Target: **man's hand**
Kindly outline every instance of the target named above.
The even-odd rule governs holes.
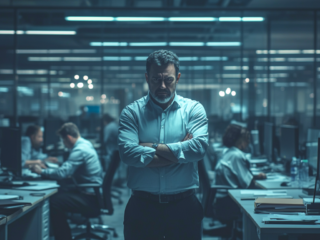
[[[181,142],[188,141],[186,140],[191,140],[193,137],[194,136],[190,133],[187,133],[185,137]]]
[[[33,165],[39,165],[40,167],[45,169],[46,168],[47,168],[44,163],[40,160],[39,159],[37,160],[26,160],[25,165],[25,167],[30,169]]]
[[[260,173],[254,177],[257,179],[266,179],[267,177],[265,173]]]
[[[58,163],[58,159],[55,157],[49,157],[44,160],[52,163]]]
[[[30,166],[30,170],[35,173],[40,174],[42,173],[42,169],[41,168],[38,164],[35,164]]]

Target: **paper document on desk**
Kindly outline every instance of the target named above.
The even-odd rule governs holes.
[[[37,183],[37,185],[35,186],[30,186],[16,187],[12,189],[23,190],[31,190],[40,191],[50,189],[59,188],[60,186],[60,185],[53,183]]]
[[[263,222],[267,224],[312,224],[320,224],[320,216],[313,216],[305,215],[305,213],[299,213],[296,215],[269,214],[268,216],[263,218],[262,221]]]
[[[256,212],[260,211],[275,212],[306,212],[305,207],[302,199],[290,199],[270,198],[259,198],[255,200],[254,204],[255,210]]]
[[[248,195],[261,196],[285,196],[287,195],[287,191],[285,190],[241,190],[240,193],[244,195]]]
[[[28,206],[32,205],[32,202],[28,202],[23,200],[0,200],[0,208],[2,207],[6,207],[18,205],[28,205]]]
[[[303,200],[304,204],[308,203],[312,203],[313,202],[313,198],[303,198]],[[319,198],[315,198],[315,203],[320,203],[320,199]]]

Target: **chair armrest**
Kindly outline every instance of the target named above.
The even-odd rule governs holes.
[[[230,186],[226,185],[218,185],[212,184],[211,187],[211,189],[234,189]]]

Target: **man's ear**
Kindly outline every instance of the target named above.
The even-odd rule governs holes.
[[[181,76],[181,75],[180,71],[177,76],[176,83],[178,83]]]
[[[73,137],[70,135],[68,135],[66,136],[69,141],[72,141]]]
[[[148,80],[148,75],[149,74],[145,73],[145,77],[147,84],[148,82],[149,78]]]

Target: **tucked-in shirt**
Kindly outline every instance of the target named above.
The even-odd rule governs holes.
[[[114,151],[118,150],[118,124],[114,121],[112,122],[111,122],[104,127],[104,141],[106,152],[106,160],[109,162]]]
[[[71,177],[78,183],[95,183],[102,184],[102,170],[100,162],[96,151],[91,143],[87,140],[83,138],[79,138],[76,142],[70,153],[69,158],[58,168],[48,168],[42,170],[42,175],[58,180],[67,178]]]
[[[216,179],[215,183],[218,185],[225,185],[229,186],[233,188],[248,188],[253,178],[253,176],[249,168],[250,164],[245,155],[242,151],[235,147],[231,147],[226,151],[217,165],[215,169],[216,173]],[[223,197],[227,194],[221,194],[222,191],[219,191],[220,195],[216,197]]]
[[[142,98],[127,106],[121,113],[119,124],[119,150],[122,161],[128,165],[128,187],[134,190],[139,190],[154,193],[174,193],[199,187],[199,180],[197,162],[203,158],[208,144],[208,129],[206,113],[202,105],[198,102],[179,96],[175,93],[174,99],[170,106],[164,110],[153,102],[149,95]],[[155,143],[166,144],[177,159],[179,163],[161,167],[150,168],[146,166],[153,160],[155,153],[154,148],[140,146],[139,143]],[[193,134],[193,139],[182,142],[187,133]]]
[[[47,158],[49,156],[46,154],[42,153],[42,149],[41,148],[37,149],[33,148],[31,142],[30,138],[26,136],[25,136],[21,138],[21,159],[22,167],[24,167],[27,160],[43,160]]]

